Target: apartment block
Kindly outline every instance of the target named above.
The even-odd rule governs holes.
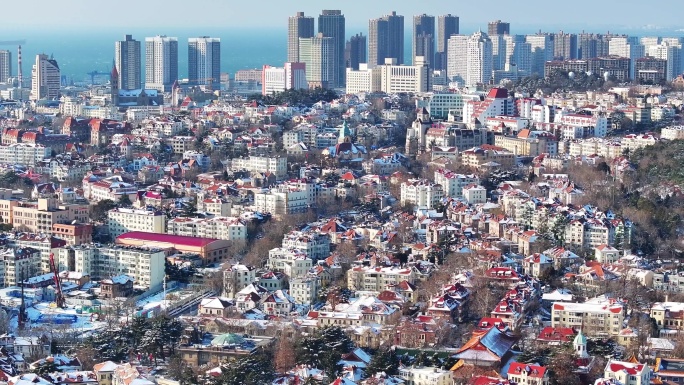
[[[431,209],[436,207],[444,196],[443,186],[439,184],[433,183],[426,180],[413,179],[401,184],[401,194],[400,201],[402,205],[408,204],[412,204],[416,206]]]
[[[605,300],[597,299],[593,299],[583,303],[577,303],[557,302],[552,305],[552,315],[551,320],[553,328],[562,327],[569,327],[577,330],[581,329],[586,334],[590,336],[617,336],[622,329],[622,325],[624,318],[624,310],[622,304],[612,299]]]
[[[117,245],[99,245],[90,244],[56,249],[55,256],[58,269],[72,271],[79,273],[89,274],[91,278],[101,280],[124,274],[134,278],[134,284],[149,288],[153,290],[161,288],[165,273],[166,252],[162,249]]]
[[[107,223],[110,235],[114,238],[124,233],[132,231],[138,231],[154,233],[165,233],[167,219],[165,214],[160,211],[152,211],[123,208],[116,208],[108,211],[108,219]]]
[[[284,179],[287,175],[287,158],[283,157],[273,157],[252,156],[245,158],[238,158],[232,159],[230,169],[233,171],[238,171],[245,170],[250,172],[267,173],[272,173],[279,179]]]
[[[247,238],[247,227],[240,219],[233,217],[216,217],[204,219],[202,218],[191,218],[179,217],[172,219],[168,222],[167,232],[169,234],[205,238],[219,239],[226,240],[244,242]]]

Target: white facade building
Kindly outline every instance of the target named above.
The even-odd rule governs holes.
[[[139,231],[153,233],[166,233],[166,215],[160,211],[153,211],[139,210],[124,208],[116,208],[108,211],[108,219],[107,223],[110,235],[114,238],[124,233],[132,231]]]
[[[38,54],[32,69],[32,77],[31,100],[36,100],[45,99],[54,100],[58,98],[60,93],[61,77],[60,69],[56,60],[50,58],[45,54]]]
[[[401,184],[401,196],[400,201],[402,205],[408,204],[412,204],[418,207],[431,209],[436,207],[444,196],[443,188],[441,185],[424,180],[413,179]]]
[[[251,156],[247,158],[238,158],[232,159],[231,166],[231,171],[236,171],[245,170],[250,172],[273,173],[279,180],[287,176],[287,158],[283,157],[271,157]]]
[[[176,37],[159,36],[154,37],[147,37],[145,40],[146,49],[145,50],[145,88],[165,92],[171,91],[172,86],[178,79],[178,41]]]

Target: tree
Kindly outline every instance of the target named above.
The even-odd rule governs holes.
[[[168,371],[170,376],[178,381],[182,385],[188,385],[197,384],[199,380],[197,374],[193,370],[191,366],[184,361],[182,359],[179,355],[175,355],[170,358],[168,366]]]
[[[98,202],[94,205],[92,210],[93,218],[97,221],[102,222],[106,222],[107,218],[107,212],[115,208],[116,208],[116,204],[112,200],[106,199]]]
[[[335,326],[323,328],[313,335],[302,338],[295,344],[296,360],[298,364],[306,364],[318,367],[326,372],[332,379],[341,371],[341,367],[337,365],[342,355],[351,352],[354,347],[353,342],[340,327]]]
[[[119,207],[128,207],[132,205],[132,202],[129,197],[128,194],[124,194],[119,198],[118,203]]]
[[[574,363],[576,360],[575,352],[568,346],[562,346],[553,354],[547,367],[550,369],[550,383],[553,385],[581,385],[581,380],[579,376],[576,372],[577,367],[568,363]]]
[[[382,348],[373,356],[364,373],[366,378],[374,376],[377,373],[383,372],[389,375],[394,375],[398,373],[399,363],[399,359],[393,349],[387,348]]]
[[[295,347],[293,340],[282,334],[278,339],[274,355],[274,359],[275,369],[278,373],[284,373],[291,369],[295,366],[296,362],[294,349]]]
[[[275,378],[275,373],[272,357],[270,353],[265,351],[260,351],[255,354],[243,357],[232,359],[220,367],[222,371],[219,376],[210,378],[205,382],[209,385],[261,385],[271,383]]]

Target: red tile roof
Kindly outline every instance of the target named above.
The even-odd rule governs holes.
[[[125,233],[116,238],[117,241],[121,240],[130,239],[140,240],[154,242],[161,242],[192,247],[204,247],[213,242],[218,241],[217,239],[192,237],[190,236],[185,236],[165,234],[152,233],[136,231]]]

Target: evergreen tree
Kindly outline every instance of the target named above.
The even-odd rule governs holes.
[[[398,357],[396,355],[394,350],[387,348],[382,348],[373,356],[365,371],[366,378],[374,376],[377,373],[383,372],[389,375],[394,375],[398,373],[399,361]]]

